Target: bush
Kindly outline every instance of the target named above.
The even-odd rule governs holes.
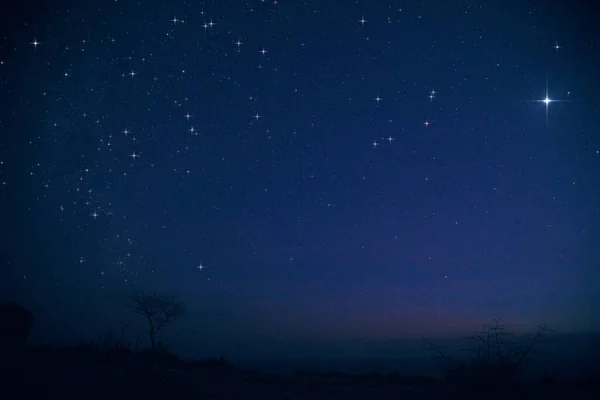
[[[0,329],[0,348],[4,351],[11,352],[25,347],[27,339],[31,330],[33,322],[33,315],[30,311],[15,303],[6,303],[0,305],[0,319],[2,322],[2,326]]]
[[[512,387],[517,384],[525,365],[538,350],[537,348],[546,334],[552,331],[543,325],[539,326],[536,332],[522,343],[506,340],[514,334],[505,332],[505,328],[495,318],[490,325],[484,325],[484,330],[468,338],[475,344],[469,350],[475,354],[472,358],[460,361],[447,356],[434,344],[429,343],[429,348],[433,351],[435,359],[439,362],[446,381],[469,385],[469,387],[502,389]]]

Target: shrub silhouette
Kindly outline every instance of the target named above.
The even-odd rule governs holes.
[[[25,347],[27,339],[31,330],[33,322],[33,315],[30,311],[15,303],[6,303],[1,305],[0,306],[0,321],[2,321],[2,326],[0,329],[0,345],[2,348],[3,352],[19,350]]]
[[[468,349],[475,355],[470,359],[460,361],[446,355],[436,346],[428,341],[430,350],[434,353],[434,357],[440,364],[443,373],[446,380],[483,388],[489,387],[500,388],[508,388],[515,385],[523,372],[523,368],[530,359],[532,355],[538,352],[538,347],[547,333],[555,332],[540,324],[534,334],[527,338],[525,343],[518,343],[513,340],[508,340],[513,334],[505,331],[505,327],[494,318],[491,324],[483,326],[484,330],[468,338],[474,345]]]
[[[103,352],[110,356],[118,356],[122,357],[132,353],[131,347],[132,343],[125,342],[123,338],[124,334],[124,330],[129,326],[125,325],[121,331],[121,339],[114,339],[112,333],[113,332],[108,332],[104,338],[101,343],[100,348]]]
[[[189,361],[185,363],[186,368],[191,369],[201,369],[226,370],[230,371],[235,370],[235,366],[231,363],[224,357],[220,356],[219,358],[211,358],[203,360]]]

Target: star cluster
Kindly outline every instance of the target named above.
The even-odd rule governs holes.
[[[556,25],[557,15],[511,0],[502,11],[484,2],[420,2],[398,3],[259,1],[151,4],[121,1],[100,3],[57,4],[50,13],[32,15],[23,9],[0,43],[0,86],[2,90],[0,169],[6,285],[15,296],[43,298],[60,308],[79,295],[100,299],[144,288],[176,293],[201,309],[211,303],[229,317],[228,324],[248,324],[251,332],[319,337],[336,335],[386,337],[458,330],[496,316],[527,324],[546,322],[566,327],[590,325],[590,305],[600,301],[590,284],[598,265],[600,186],[595,178],[600,169],[599,110],[593,91],[594,61],[585,60],[594,44]]]

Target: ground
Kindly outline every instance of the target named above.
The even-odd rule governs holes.
[[[326,375],[306,374],[291,376],[282,376],[211,366],[186,366],[180,363],[159,362],[134,357],[94,359],[53,354],[35,354],[29,353],[13,360],[9,365],[5,364],[2,373],[4,392],[18,397],[43,398],[66,393],[88,397],[135,398],[159,398],[180,399],[192,398],[213,399],[289,399],[334,400],[375,399],[379,400],[420,399],[503,399],[588,399],[597,398],[598,394],[575,385],[540,383],[525,385],[509,392],[498,389],[485,392],[464,389],[444,382],[425,378],[412,378],[400,375]]]

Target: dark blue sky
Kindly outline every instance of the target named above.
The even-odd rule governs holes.
[[[297,343],[445,336],[468,332],[495,317],[522,328],[544,323],[563,331],[598,329],[600,222],[600,105],[597,99],[600,43],[591,10],[549,1],[447,1],[310,2],[280,1],[148,2],[133,1],[22,3],[13,14],[3,16],[0,43],[0,182],[2,237],[2,297],[18,300],[36,313],[36,337],[54,341],[93,338],[137,319],[123,307],[132,291],[146,289],[178,295],[188,303],[189,313],[179,326],[163,332],[173,346],[193,353],[208,348],[267,348],[272,340]]]

